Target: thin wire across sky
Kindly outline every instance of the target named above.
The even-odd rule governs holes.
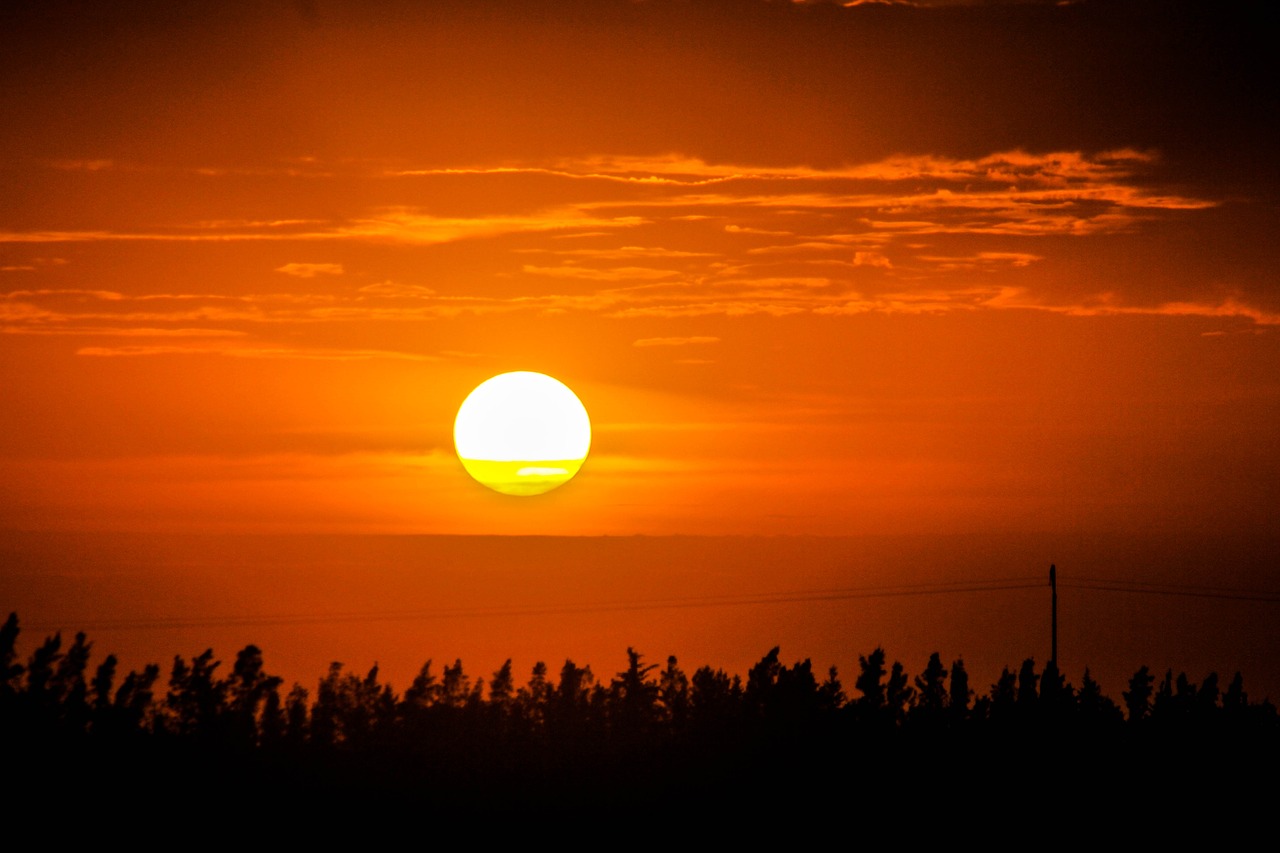
[[[661,598],[606,602],[579,602],[550,605],[461,607],[384,611],[356,611],[304,614],[229,615],[208,617],[167,617],[83,620],[74,627],[78,630],[108,631],[119,630],[149,630],[402,621],[422,621],[523,616],[549,616],[795,603],[1035,589],[1048,585],[1039,575],[947,582]],[[1272,603],[1280,602],[1280,591],[1115,580],[1098,578],[1075,578],[1058,582],[1061,588]],[[39,623],[28,628],[42,632],[62,630],[64,626]]]

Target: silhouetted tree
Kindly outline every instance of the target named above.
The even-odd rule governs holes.
[[[740,679],[736,676],[731,677],[722,670],[704,666],[696,670],[691,680],[690,704],[691,708],[691,722],[700,735],[706,738],[717,738],[726,734],[735,727],[738,721],[743,689]]]
[[[664,718],[673,731],[682,732],[688,724],[690,708],[690,687],[689,680],[677,664],[677,658],[672,654],[667,660],[667,665],[660,675],[658,683],[658,700],[662,708]]]
[[[1037,684],[1039,677],[1035,671],[1034,660],[1030,658],[1026,658],[1020,668],[1018,674],[1016,699],[1018,708],[1025,713],[1030,713],[1036,706],[1038,697]]]
[[[113,718],[119,731],[139,731],[152,728],[155,722],[154,693],[154,686],[160,675],[160,668],[158,664],[147,664],[142,672],[132,671],[126,676],[113,701]]]
[[[775,687],[767,708],[770,725],[775,729],[788,730],[795,734],[802,734],[817,715],[819,708],[819,687],[813,672],[810,658],[788,667],[783,666],[779,671]]]
[[[364,681],[353,674],[343,672],[343,663],[332,662],[327,675],[319,682],[315,702],[311,709],[310,729],[312,742],[325,746],[339,746],[366,741],[372,728],[374,711],[369,701],[370,685],[376,685],[377,668],[376,664]]]
[[[266,745],[274,745],[284,741],[286,724],[281,702],[280,694],[277,683],[276,688],[266,692],[259,718],[259,743]]]
[[[892,666],[888,682],[885,691],[885,701],[890,720],[896,725],[900,725],[904,722],[908,708],[914,696],[914,690],[910,687],[908,678],[901,663],[896,660]]]
[[[1175,715],[1175,708],[1173,686],[1173,677],[1172,670],[1168,669],[1164,678],[1157,689],[1152,705],[1151,714],[1153,720],[1158,718],[1162,723],[1166,723]]]
[[[1051,720],[1060,725],[1068,723],[1076,708],[1074,689],[1065,679],[1058,669],[1056,661],[1051,659],[1046,664],[1040,679],[1039,703],[1038,712],[1041,719]]]
[[[1099,684],[1091,677],[1090,670],[1086,667],[1076,701],[1080,719],[1087,729],[1098,730],[1113,728],[1123,721],[1123,716],[1118,706],[1110,699],[1104,695]]]
[[[769,694],[773,693],[773,686],[778,680],[778,670],[782,670],[782,663],[778,662],[778,654],[782,651],[782,647],[774,646],[746,672],[746,688],[743,696],[750,715],[754,717],[764,717],[769,701]]]
[[[939,653],[933,652],[930,657],[923,672],[915,678],[916,698],[912,710],[912,718],[926,725],[935,726],[941,721],[947,705],[948,695],[946,688],[947,670],[942,664]]]
[[[50,683],[50,699],[58,704],[58,721],[73,731],[84,731],[87,727],[89,718],[88,691],[85,674],[92,647],[83,632],[79,632],[57,665]]]
[[[825,713],[832,713],[842,708],[847,700],[836,665],[829,666],[827,677],[818,688],[818,704],[821,711]]]
[[[561,670],[559,681],[551,695],[547,708],[547,724],[552,736],[561,741],[572,739],[576,736],[584,734],[588,717],[589,697],[594,678],[589,667],[578,667],[570,660],[566,660]]]
[[[517,691],[515,705],[516,717],[529,732],[542,731],[546,721],[546,713],[552,694],[552,688],[547,679],[547,665],[540,661],[534,665],[529,682]]]
[[[229,703],[230,726],[233,738],[242,743],[254,743],[258,740],[261,718],[270,703],[274,713],[279,714],[279,688],[282,678],[267,675],[264,671],[262,653],[256,645],[248,645],[238,654],[226,686]],[[273,729],[279,729],[278,725],[271,723]]]
[[[111,693],[113,686],[118,662],[115,654],[109,654],[97,668],[92,683],[92,707],[95,715],[102,713],[111,706]]]
[[[377,679],[379,668],[376,662],[360,686],[360,704],[369,720],[368,733],[376,741],[385,741],[390,735],[394,728],[397,716],[398,699],[390,685],[380,685]],[[481,681],[477,686],[482,688],[483,684]]]
[[[1216,672],[1210,672],[1201,684],[1195,695],[1195,706],[1194,711],[1199,721],[1203,722],[1215,719],[1220,709],[1219,703],[1220,693],[1218,682],[1218,676]]]
[[[642,655],[629,646],[627,650],[628,666],[626,670],[617,674],[610,686],[609,695],[612,721],[615,729],[625,737],[636,738],[642,737],[656,721],[659,685],[648,677],[657,665],[642,663]]]
[[[517,695],[512,672],[512,660],[508,658],[499,670],[494,673],[489,685],[489,705],[492,717],[502,729],[506,729],[506,723],[512,715],[512,710]]]
[[[218,736],[218,717],[224,711],[226,684],[214,677],[220,661],[213,660],[213,649],[208,649],[187,665],[181,656],[175,656],[165,703],[165,727],[168,732],[186,736],[199,735],[206,739]]]
[[[33,652],[27,663],[26,694],[29,708],[43,721],[47,720],[57,699],[51,690],[56,665],[61,658],[61,636],[59,632],[48,638]]]
[[[973,694],[969,686],[969,678],[962,659],[958,659],[952,663],[950,678],[950,687],[948,701],[949,718],[956,724],[963,723],[969,715],[970,700]]]
[[[1128,721],[1135,724],[1147,718],[1151,711],[1151,700],[1153,693],[1154,676],[1150,672],[1148,666],[1144,665],[1132,676],[1129,682],[1129,690],[1121,692],[1124,700]]]
[[[594,735],[602,733],[602,728],[606,726],[612,715],[612,691],[603,684],[594,682],[587,694],[586,709],[587,727],[592,730],[589,734]],[[595,731],[595,727],[601,727],[601,731]]]
[[[862,694],[853,702],[858,719],[868,723],[883,719],[886,702],[885,686],[883,682],[886,672],[884,665],[886,656],[883,648],[877,647],[868,657],[859,656],[860,673],[855,682],[855,688]]]
[[[310,734],[310,714],[308,706],[308,691],[296,682],[291,688],[285,702],[283,735],[285,742],[296,748],[306,742]]]
[[[429,658],[420,668],[409,688],[405,691],[398,710],[401,718],[413,737],[423,737],[428,727],[432,708],[440,701],[441,687],[436,677],[431,671],[433,661]]]
[[[16,612],[11,612],[0,630],[0,708],[8,697],[12,697],[18,692],[20,680],[25,668],[17,663],[16,640],[19,633],[19,624]]]
[[[512,660],[508,658],[499,670],[494,672],[489,689],[490,703],[504,709],[514,700],[516,690],[512,672]]]
[[[1222,698],[1222,705],[1224,713],[1227,717],[1236,718],[1248,709],[1248,698],[1243,686],[1242,674],[1237,670]]]
[[[484,703],[484,698],[485,682],[483,678],[476,678],[472,685],[464,706],[469,715],[473,718],[477,718]],[[389,685],[384,691],[389,691]]]
[[[1175,682],[1175,690],[1173,700],[1173,708],[1176,718],[1184,722],[1191,716],[1196,709],[1196,695],[1197,689],[1195,683],[1189,680],[1184,672],[1180,672]]]
[[[1017,677],[1007,666],[1002,669],[1000,677],[991,687],[990,698],[989,717],[991,722],[997,724],[1007,724],[1009,718],[1013,713],[1017,705],[1017,689],[1018,681]]]
[[[439,703],[447,708],[460,709],[465,706],[471,691],[471,683],[469,678],[464,672],[461,660],[457,659],[452,667],[448,665],[444,667],[439,694]]]
[[[782,667],[779,661],[780,647],[775,646],[759,661],[749,669],[745,689],[744,697],[748,713],[755,719],[763,719],[767,714],[769,703]]]

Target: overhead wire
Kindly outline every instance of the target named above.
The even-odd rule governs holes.
[[[1266,602],[1280,602],[1280,592],[1265,590],[1162,583],[1096,578],[1073,578],[1059,582],[1059,587],[1107,591],[1232,600]]]
[[[434,619],[569,615],[649,610],[812,602],[884,597],[918,596],[957,592],[976,592],[1029,589],[1043,586],[1043,582],[1029,577],[1022,577],[870,587],[844,588],[647,599],[613,602],[583,602],[533,606],[525,605],[444,608],[423,610],[348,612],[313,614],[270,614],[205,617],[167,617],[85,620],[77,624],[77,629],[97,631],[233,627],[393,621],[429,621]],[[60,630],[61,626],[40,623],[29,628],[38,631]]]
[[[133,618],[85,620],[75,625],[76,629],[101,631],[249,627],[342,623],[405,621],[430,621],[440,619],[556,616],[653,610],[797,603],[1044,588],[1048,584],[1039,576],[1011,577],[895,585],[658,598],[607,602],[575,602],[541,605],[506,605],[382,611],[348,611],[344,612]],[[1068,577],[1057,581],[1061,588],[1261,602],[1280,602],[1280,591],[1147,582],[1087,577]],[[48,623],[26,626],[33,631],[59,631],[65,626]]]

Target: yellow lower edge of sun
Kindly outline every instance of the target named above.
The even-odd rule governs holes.
[[[504,494],[522,496],[541,494],[563,485],[575,476],[585,460],[529,460],[499,461],[461,458],[461,462],[470,476],[487,487]]]

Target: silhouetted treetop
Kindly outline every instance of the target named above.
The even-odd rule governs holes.
[[[35,646],[24,665],[18,662],[16,613],[0,627],[0,730],[7,744],[73,735],[108,744],[140,739],[212,749],[218,754],[261,752],[303,760],[303,756],[377,756],[400,772],[472,773],[466,762],[560,773],[609,755],[627,756],[625,763],[689,760],[696,755],[748,756],[758,743],[819,749],[820,737],[872,746],[896,730],[903,738],[945,732],[936,745],[970,732],[984,736],[1010,732],[1020,738],[1035,728],[1096,736],[1127,733],[1249,732],[1275,740],[1280,734],[1274,705],[1251,702],[1238,672],[1223,691],[1215,672],[1198,681],[1169,669],[1157,687],[1148,666],[1137,669],[1123,693],[1123,712],[1086,668],[1077,691],[1050,660],[1040,672],[1030,657],[1015,671],[1006,666],[987,692],[976,697],[962,658],[946,667],[935,652],[915,677],[878,647],[858,659],[857,696],[849,701],[834,665],[820,681],[809,658],[786,665],[776,645],[748,670],[746,679],[703,665],[687,677],[672,654],[661,668],[628,647],[626,668],[598,684],[590,668],[566,659],[553,684],[545,662],[536,662],[526,682],[517,684],[510,658],[487,681],[469,677],[458,659],[436,675],[427,659],[402,695],[381,680],[376,663],[362,677],[335,661],[311,692],[296,684],[282,697],[282,680],[268,672],[262,650],[251,644],[237,653],[228,673],[211,648],[189,659],[175,655],[163,690],[157,695],[160,667],[152,664],[119,678],[117,658],[109,654],[94,668],[91,644],[82,632],[68,645],[57,632]]]

